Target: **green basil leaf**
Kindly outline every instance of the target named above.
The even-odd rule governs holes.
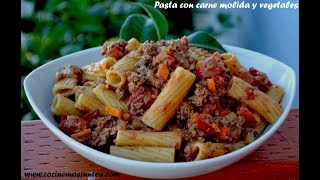
[[[203,48],[205,49],[218,51],[222,53],[226,53],[227,52],[222,46],[211,34],[202,31],[198,31],[188,36],[190,46],[194,46]]]
[[[124,23],[123,24],[120,31],[120,38],[128,41],[132,38],[136,38],[139,42],[143,42],[147,40],[150,40],[157,41],[157,35],[155,26],[152,20],[146,16],[141,14],[134,14],[129,16],[128,16]]]
[[[158,40],[160,40],[165,39],[168,32],[168,24],[166,19],[162,13],[156,9],[149,5],[141,3],[133,3],[140,6],[148,13],[149,17],[153,20],[156,30],[158,38]]]

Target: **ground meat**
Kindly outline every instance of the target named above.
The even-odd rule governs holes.
[[[266,74],[251,67],[250,69],[249,67],[249,73],[254,76],[254,80],[252,84],[253,86],[257,87],[260,91],[265,92],[269,89],[272,84],[269,80],[269,79]]]
[[[194,109],[192,103],[191,105],[191,101],[183,101],[178,108],[178,109],[175,116],[178,119],[176,120],[183,121],[187,121],[185,120],[189,119],[189,115],[192,113],[194,113]]]
[[[235,140],[234,141],[239,139],[240,138],[242,125],[243,125],[245,121],[244,117],[240,116],[237,117],[237,118],[233,120],[230,124],[231,132],[231,138],[234,138],[231,140]]]
[[[146,76],[150,69],[151,67],[152,69],[152,56],[148,55],[143,55],[139,61],[137,62],[135,66],[136,66],[136,71],[139,75],[144,76]]]
[[[87,128],[88,126],[88,121],[86,121],[83,119],[79,117],[71,115],[69,115],[66,117],[62,116],[59,125],[59,129],[65,133],[69,135],[79,132]]]
[[[190,58],[188,55],[189,43],[188,39],[185,36],[180,39],[171,41],[168,47],[168,54],[175,58],[175,64],[178,66],[180,66],[188,70],[192,62],[190,62]]]
[[[109,137],[111,136],[115,137],[119,129],[126,129],[127,123],[127,122],[120,119],[117,119],[110,116],[106,116],[108,117],[102,117],[98,118],[96,124],[97,124],[96,128],[92,131],[92,139],[90,143],[91,145],[100,149],[104,147],[108,141]]]
[[[128,85],[126,82],[125,84],[115,90],[115,91],[117,95],[119,100],[123,100],[127,98],[128,96],[129,98],[130,93],[128,91]]]
[[[115,42],[111,42],[107,41],[103,44],[103,48],[101,54],[104,56],[109,57],[113,57],[118,60],[120,59],[128,53],[125,48],[127,45],[128,44],[126,40],[121,39]]]
[[[159,89],[162,89],[163,85],[164,87],[165,82],[161,79],[157,77],[155,73],[156,73],[155,70],[149,70],[149,72],[147,74],[148,85],[149,83],[150,85]]]
[[[153,41],[151,41],[149,42],[147,41],[143,44],[142,49],[145,55],[146,54],[152,56],[157,56],[155,55],[159,54],[160,51],[157,49],[160,48],[156,45],[158,44]]]
[[[129,113],[134,116],[142,116],[145,111],[150,108],[150,107],[153,103],[157,97],[160,92],[156,88],[152,88],[146,87],[142,85],[131,95],[129,101],[128,100]]]
[[[205,84],[205,81],[203,80],[199,81],[201,82],[196,83],[196,87],[194,95],[188,98],[192,103],[194,105],[197,107],[201,107],[207,102],[207,98],[210,93],[210,91],[206,88],[204,84]]]
[[[137,89],[147,81],[146,77],[142,75],[138,74],[135,72],[128,72],[127,75],[128,85],[128,89],[130,93],[131,94],[132,94],[137,91]]]
[[[66,78],[73,78],[79,81],[81,81],[82,77],[82,73],[83,73],[82,69],[77,66],[73,65],[67,65],[63,67],[60,71],[56,73],[55,82],[61,81],[62,80]]]
[[[171,54],[174,52],[179,51],[185,53],[187,52],[190,46],[189,45],[189,41],[186,36],[183,36],[182,38],[175,40],[171,40],[169,45],[168,48],[168,53]]]

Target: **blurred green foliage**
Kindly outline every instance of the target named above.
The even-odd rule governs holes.
[[[23,0],[21,6],[21,22],[22,26],[21,35],[21,65],[22,69],[21,86],[21,120],[29,120],[38,118],[32,109],[26,97],[22,83],[26,75],[36,68],[56,58],[84,49],[102,45],[107,39],[117,39],[121,27],[126,18],[131,14],[136,13],[145,13],[142,8],[136,5],[132,5],[131,1],[125,0],[71,0],[67,1],[63,0]],[[183,12],[173,16],[174,11],[169,9],[165,10],[159,10],[165,15],[169,23],[169,30],[174,28],[174,32],[175,36],[169,36],[173,38],[177,37],[193,30],[192,21],[188,20],[184,21],[176,21],[181,17],[192,19],[192,10],[183,10]],[[139,0],[135,2],[145,3],[153,6],[154,1],[148,0]],[[179,2],[195,2],[195,0],[182,0]]]
[[[107,40],[117,40],[122,24],[129,15],[136,13],[147,14],[142,8],[136,5],[131,5],[133,1],[125,0],[37,0],[21,0],[21,67],[22,71],[21,82],[21,120],[27,120],[38,119],[37,115],[35,114],[26,97],[22,83],[26,75],[39,66],[59,57],[84,49],[102,45]],[[159,9],[167,19],[169,28],[169,33],[167,37],[169,39],[191,34],[194,29],[192,18],[192,9]],[[228,25],[228,16],[221,16],[218,20],[223,24]],[[154,6],[154,0],[137,0],[137,2],[145,3]],[[178,2],[196,3],[196,0],[180,0],[174,2]],[[163,0],[160,2],[168,2],[171,0]],[[211,29],[205,31],[212,33]]]

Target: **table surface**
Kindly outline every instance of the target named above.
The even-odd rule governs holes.
[[[287,118],[277,132],[258,149],[243,159],[230,166],[214,172],[191,178],[194,179],[247,179],[288,179],[292,180],[299,179],[299,109],[292,109]],[[21,122],[21,179],[38,179],[25,177],[25,173],[31,172],[32,173],[46,172],[57,173],[72,173],[91,172],[102,173],[109,178],[94,178],[97,179],[140,179],[140,178],[118,173],[98,165],[90,161],[78,154],[63,143],[39,120],[25,121]],[[83,178],[72,178],[74,179],[92,179],[84,176]],[[39,179],[55,179],[57,178],[37,178]],[[69,178],[58,178],[61,179],[73,179]]]

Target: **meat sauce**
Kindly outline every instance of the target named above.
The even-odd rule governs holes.
[[[115,90],[118,98],[126,102],[128,107],[128,111],[123,119],[109,116],[103,117],[98,111],[88,112],[82,112],[82,117],[69,116],[60,118],[59,128],[65,133],[69,135],[82,131],[88,128],[91,128],[91,135],[87,135],[83,137],[78,137],[78,140],[87,145],[102,151],[108,152],[108,147],[113,144],[116,137],[116,132],[121,129],[156,131],[145,125],[141,120],[142,115],[147,111],[156,99],[168,80],[164,79],[158,78],[156,73],[162,63],[166,63],[170,77],[173,71],[179,66],[183,67],[196,75],[196,79],[188,93],[163,131],[175,131],[181,133],[183,140],[181,151],[175,161],[187,161],[191,159],[189,153],[182,153],[189,150],[188,144],[194,141],[205,141],[232,144],[243,140],[246,132],[251,132],[257,120],[253,114],[251,109],[226,95],[229,82],[232,76],[236,76],[242,79],[261,91],[266,92],[272,84],[265,73],[259,71],[253,68],[245,69],[231,75],[230,70],[224,63],[220,53],[212,53],[200,48],[190,47],[188,39],[185,36],[180,39],[168,41],[145,41],[137,51],[143,54],[142,58],[136,63],[136,71],[127,73],[127,82],[121,87]],[[128,53],[125,47],[128,43],[122,39],[116,42],[105,42],[103,46],[102,55],[114,57],[118,60]],[[255,98],[253,89],[246,89],[246,99],[251,100]],[[214,92],[208,88],[207,79],[212,79],[215,86]],[[164,46],[167,50],[163,59],[159,58],[161,50]],[[80,71],[73,66],[69,66],[73,71],[77,70],[78,75]],[[230,118],[229,115],[234,112],[234,118]],[[88,84],[95,82],[84,82]],[[62,75],[59,72],[59,79]],[[68,71],[64,68],[64,72]]]

